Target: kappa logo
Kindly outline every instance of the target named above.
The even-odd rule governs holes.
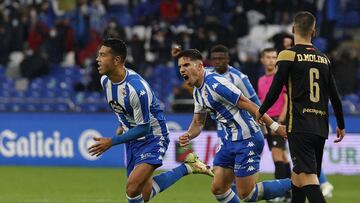
[[[252,156],[256,154],[252,151],[250,151],[248,155],[248,156]]]
[[[140,96],[142,96],[146,94],[145,90],[141,90],[140,92]]]
[[[247,163],[251,163],[255,162],[254,159],[250,158],[251,159],[248,159]]]
[[[213,89],[216,89],[219,84],[220,83],[215,83],[212,85]]]
[[[163,148],[159,148],[158,152],[163,153],[165,153],[165,149]]]
[[[248,147],[254,147],[256,145],[252,142],[249,142],[247,146]]]
[[[250,165],[247,169],[247,172],[254,171],[255,169],[255,167],[251,166]]]

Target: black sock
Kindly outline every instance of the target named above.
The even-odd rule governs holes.
[[[320,189],[320,186],[318,185],[305,185],[307,186],[303,186],[302,188],[309,202],[310,203],[326,203],[326,201]]]
[[[275,179],[281,179],[285,178],[286,175],[284,162],[281,161],[277,161],[273,164],[275,164]]]
[[[291,170],[290,163],[284,163],[285,172],[286,174],[285,178],[291,178]]]
[[[306,198],[305,194],[302,189],[303,188],[300,188],[292,184],[291,186],[292,190],[292,198],[291,203],[305,203],[305,198]]]

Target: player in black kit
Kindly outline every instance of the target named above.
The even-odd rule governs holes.
[[[275,76],[269,91],[264,102],[256,114],[257,121],[259,121],[263,114],[273,105],[281,91],[283,85],[286,85],[288,94],[287,128],[289,147],[293,164],[292,185],[292,203],[305,203],[305,196],[310,203],[322,203],[326,202],[321,192],[319,185],[318,176],[320,172],[325,141],[328,136],[328,102],[330,98],[335,114],[338,126],[336,130],[337,138],[334,142],[340,142],[345,135],[345,127],[341,102],[334,79],[330,70],[331,65],[328,58],[311,44],[311,39],[315,33],[315,17],[309,12],[302,11],[295,15],[293,29],[295,46],[279,53],[277,61],[278,70]]]

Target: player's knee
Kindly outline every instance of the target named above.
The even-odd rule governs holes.
[[[227,190],[226,191],[225,187],[221,187],[220,185],[216,184],[213,183],[211,186],[211,190],[212,194],[216,195],[220,195],[225,193]]]
[[[237,190],[237,193],[240,199],[244,201],[245,201],[245,198],[250,194],[242,190]]]
[[[237,193],[239,197],[241,200],[246,202],[250,200],[250,197],[254,190],[255,190],[255,186],[251,188],[247,187],[249,188],[238,188]]]
[[[126,192],[129,197],[133,197],[138,195],[141,194],[141,189],[140,184],[135,181],[128,181],[127,183]]]

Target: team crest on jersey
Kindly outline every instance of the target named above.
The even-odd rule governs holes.
[[[118,101],[113,100],[109,102],[109,104],[112,110],[113,109],[116,113],[123,114],[127,114],[127,113],[124,107],[121,106],[118,102]]]
[[[126,88],[124,86],[121,90],[121,94],[124,96],[126,96]]]

